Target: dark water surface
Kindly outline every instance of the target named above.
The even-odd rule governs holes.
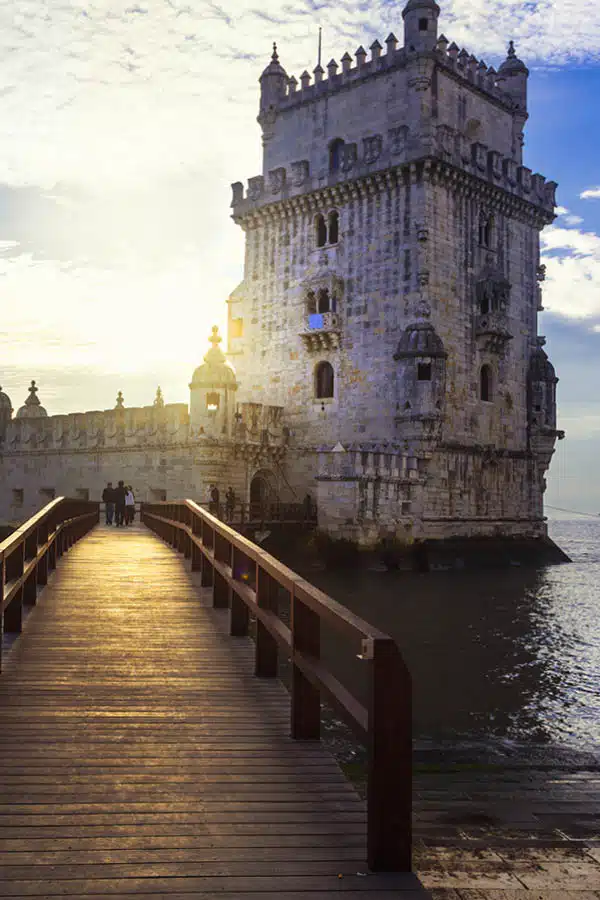
[[[414,735],[419,740],[458,741],[552,744],[580,750],[600,747],[600,520],[550,522],[550,536],[572,557],[574,563],[537,569],[514,568],[500,571],[411,573],[369,571],[344,573],[312,570],[302,573],[340,602],[395,638],[414,677]],[[323,634],[323,652],[336,674],[364,699],[362,663],[355,657],[359,650],[338,637]]]

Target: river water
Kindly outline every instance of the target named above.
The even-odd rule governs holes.
[[[550,744],[567,750],[600,748],[600,519],[550,522],[550,535],[573,560],[572,564],[480,572],[451,571],[421,574],[395,571],[304,572],[307,577],[337,600],[395,638],[413,677],[414,735],[420,742],[446,743]],[[340,678],[364,700],[364,664],[357,659],[357,649],[338,637],[323,633],[323,653]]]

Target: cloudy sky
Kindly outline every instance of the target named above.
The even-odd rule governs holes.
[[[186,401],[190,373],[205,352],[211,323],[225,324],[225,298],[241,277],[243,236],[229,219],[230,183],[260,172],[260,135],[256,123],[258,78],[275,39],[288,74],[314,67],[318,25],[323,27],[325,60],[402,30],[401,3],[342,0],[335,2],[264,0],[191,0],[88,0],[0,0],[0,383],[18,407],[33,376],[40,383],[40,397],[51,413],[111,407],[120,388],[129,406],[150,403],[159,382],[168,401]],[[559,374],[559,424],[569,433],[555,456],[547,499],[550,505],[600,512],[600,482],[595,471],[600,452],[600,185],[598,102],[600,91],[600,18],[596,0],[442,0],[441,31],[489,64],[499,65],[510,37],[530,67],[530,121],[527,129],[526,164],[559,182],[559,218],[543,235],[548,277],[540,329]]]

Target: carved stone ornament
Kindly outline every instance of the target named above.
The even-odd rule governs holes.
[[[486,171],[487,167],[487,158],[488,150],[487,146],[479,142],[472,143],[473,163],[480,171]]]
[[[276,194],[281,192],[285,186],[286,176],[286,169],[283,167],[279,167],[269,172],[269,176],[271,193]]]
[[[256,176],[249,179],[248,184],[248,199],[252,201],[258,200],[264,192],[264,176]]]
[[[504,175],[509,184],[513,186],[517,185],[517,164],[514,160],[505,158],[503,161],[503,167]]]
[[[428,270],[423,270],[418,273],[417,279],[420,286],[426,286],[429,284],[429,280],[430,276]]]
[[[430,317],[431,313],[431,305],[426,299],[422,298],[416,302],[414,309],[415,314],[418,318],[422,319],[426,319]]]
[[[408,138],[408,126],[398,126],[393,128],[389,129],[390,151],[392,155],[404,154]]]
[[[493,177],[499,180],[502,179],[503,175],[502,158],[501,154],[496,151],[489,151],[489,158],[490,166]]]
[[[363,146],[364,160],[367,164],[371,164],[377,161],[381,154],[383,141],[381,135],[375,135],[363,139]]]
[[[309,174],[309,160],[301,160],[291,163],[292,177],[292,182],[294,186],[299,187],[303,185],[308,180]]]
[[[537,281],[541,283],[541,282],[545,281],[546,275],[546,268],[547,268],[545,264],[538,264],[536,271],[536,275]]]
[[[522,166],[518,168],[518,179],[521,189],[525,192],[530,192],[532,184],[532,174],[531,169]]]
[[[426,224],[419,223],[415,223],[417,239],[420,243],[427,243],[429,236],[429,230]]]
[[[441,125],[436,130],[438,151],[445,157],[450,158],[454,155],[455,135],[453,129],[445,125]]]
[[[357,147],[357,143],[346,143],[340,148],[341,152],[340,167],[342,171],[347,172],[353,168],[356,164],[358,156]]]

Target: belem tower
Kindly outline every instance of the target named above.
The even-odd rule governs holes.
[[[259,123],[263,142],[263,173],[233,186],[232,215],[246,237],[244,279],[229,297],[226,353],[215,329],[208,353],[190,381],[190,404],[165,404],[160,392],[152,406],[131,409],[119,398],[115,409],[49,417],[38,400],[36,384],[14,418],[9,398],[0,394],[1,484],[0,519],[18,522],[54,492],[97,499],[106,481],[122,477],[135,487],[138,499],[205,498],[210,484],[232,485],[240,499],[300,500],[309,492],[318,506],[319,529],[369,548],[381,541],[487,537],[546,538],[543,504],[545,477],[556,443],[556,376],[537,330],[545,268],[540,263],[540,230],[554,219],[556,184],[522,164],[529,72],[510,43],[507,57],[497,71],[440,34],[436,0],[409,0],[402,13],[404,43],[393,34],[380,41],[295,77],[287,74],[276,48],[260,79]]]

